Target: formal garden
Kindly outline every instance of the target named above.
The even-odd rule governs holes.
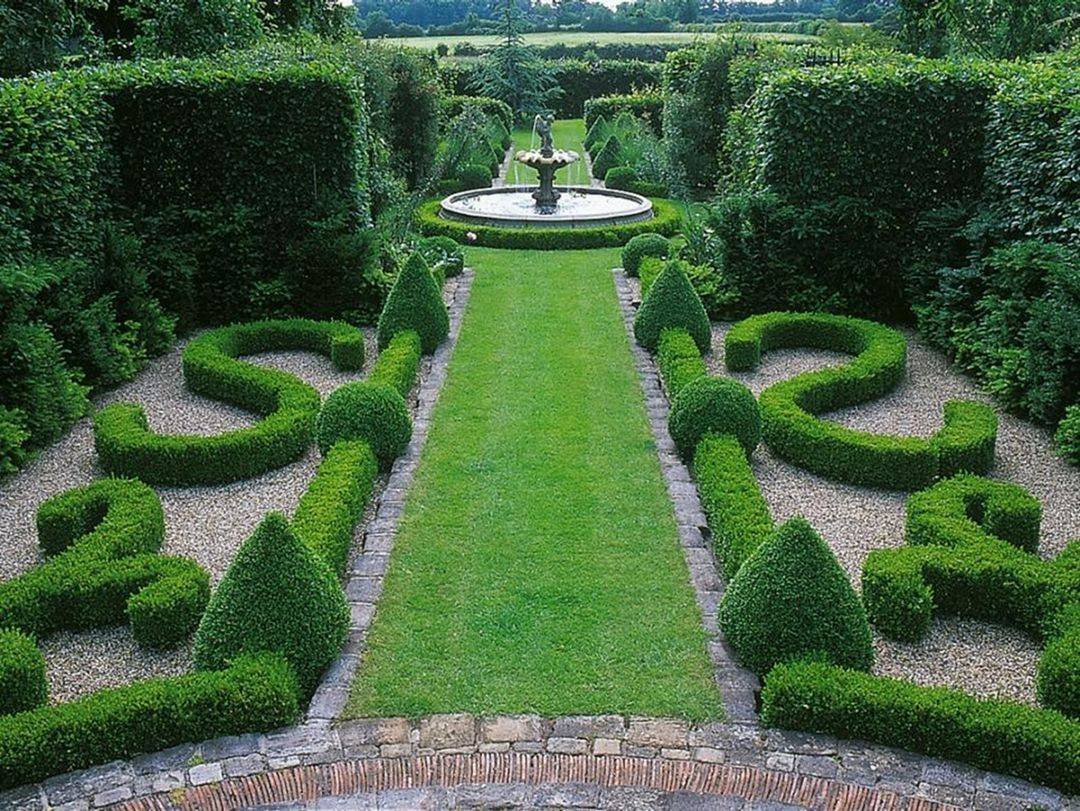
[[[923,18],[902,2],[900,32],[822,53],[813,42],[728,34],[670,37],[658,45],[606,35],[611,56],[578,53],[580,35],[530,45],[519,3],[492,3],[495,31],[481,59],[452,59],[352,32],[336,3],[219,2],[192,13],[182,3],[34,18],[15,4],[0,15],[0,483],[0,808],[495,807],[942,809],[1080,809],[1080,63],[1074,17],[970,31],[947,14]]]

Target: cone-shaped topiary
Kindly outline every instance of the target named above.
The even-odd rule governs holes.
[[[594,121],[587,133],[583,144],[584,148],[592,154],[593,146],[607,134],[609,127],[605,117],[601,114]]]
[[[16,629],[0,630],[0,716],[29,710],[46,703],[48,692],[45,659],[33,638]]]
[[[735,436],[749,457],[761,439],[761,422],[759,406],[751,391],[743,384],[734,379],[702,376],[685,385],[676,396],[669,417],[669,430],[680,454],[686,460],[692,459],[698,443],[706,433]]]
[[[711,344],[711,327],[708,317],[700,299],[678,261],[671,261],[664,269],[650,287],[635,317],[634,332],[638,343],[651,351],[656,351],[661,333],[665,328],[680,327],[687,330],[703,354],[709,351]]]
[[[324,669],[336,659],[345,640],[351,614],[343,592],[327,565],[294,535],[284,516],[271,512],[242,546],[211,599],[195,636],[194,661],[199,670],[221,670],[241,654],[268,651],[280,652],[295,669],[302,691],[310,696]]]
[[[439,289],[422,254],[417,252],[412,254],[396,278],[379,319],[377,333],[379,349],[385,348],[396,333],[405,330],[415,330],[421,338],[422,351],[426,354],[433,352],[449,333],[449,317]]]
[[[342,385],[328,397],[318,416],[316,434],[321,452],[325,455],[336,442],[344,440],[362,440],[367,442],[383,470],[388,469],[407,446],[412,434],[412,426],[408,408],[400,393],[387,385],[366,381]]]
[[[823,660],[839,666],[868,671],[873,662],[871,635],[865,612],[847,577],[827,545],[804,518],[796,517],[789,521],[747,558],[731,581],[720,605],[719,625],[742,663],[762,676],[778,663],[803,658]]]
[[[622,157],[622,145],[617,135],[612,135],[606,142],[593,162],[592,171],[594,177],[604,178],[609,170],[616,166],[623,165],[624,161]]]

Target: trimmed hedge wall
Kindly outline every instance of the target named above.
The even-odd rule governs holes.
[[[586,130],[591,129],[596,120],[602,116],[609,121],[613,121],[622,113],[627,112],[648,123],[656,136],[662,135],[662,127],[664,96],[657,92],[643,92],[626,95],[613,95],[590,98],[584,103],[583,112]]]
[[[980,473],[992,468],[998,419],[991,408],[971,401],[951,401],[944,409],[944,427],[929,439],[869,434],[822,419],[817,415],[876,399],[895,388],[905,376],[906,344],[900,332],[870,321],[823,314],[775,313],[747,318],[730,329],[725,341],[727,368],[734,371],[756,368],[764,350],[808,346],[856,355],[848,364],[799,375],[768,387],[760,396],[764,435],[771,449],[781,458],[833,480],[874,487],[915,490],[962,470]]]
[[[55,775],[174,746],[186,742],[275,729],[295,723],[300,714],[297,679],[290,666],[279,654],[262,654],[257,657],[241,657],[227,670],[143,681],[125,687],[101,690],[76,701],[0,717],[0,790],[34,782]]]
[[[681,207],[673,201],[653,198],[654,217],[646,221],[603,227],[559,228],[509,228],[471,224],[442,218],[439,214],[441,200],[433,200],[421,204],[416,211],[416,226],[421,233],[430,236],[448,236],[463,244],[484,247],[541,250],[579,249],[622,246],[638,234],[651,233],[672,236],[678,232],[683,216]]]
[[[767,676],[762,693],[762,721],[768,726],[852,738],[962,762],[1053,787],[1067,794],[1080,793],[1080,723],[1053,711],[1000,700],[980,699],[952,689],[924,687],[896,679],[880,677],[819,663],[798,662],[776,666]]]
[[[152,484],[182,486],[232,482],[275,470],[301,457],[312,440],[320,403],[317,391],[287,372],[260,367],[238,360],[239,356],[274,350],[303,349],[329,356],[340,370],[360,370],[364,360],[363,333],[346,324],[295,319],[258,322],[219,328],[192,341],[182,354],[185,383],[192,392],[254,412],[264,418],[256,425],[215,436],[157,434],[149,429],[144,410],[135,404],[114,404],[100,411],[94,418],[95,444],[102,467],[111,473],[135,477]]]

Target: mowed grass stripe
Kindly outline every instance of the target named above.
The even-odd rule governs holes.
[[[572,714],[615,713],[707,719],[721,716],[721,706],[669,499],[664,486],[610,272],[619,259],[616,251],[534,252],[473,249],[469,258],[477,273],[461,333],[395,543],[386,583],[346,712],[350,716],[420,715],[443,712]]]

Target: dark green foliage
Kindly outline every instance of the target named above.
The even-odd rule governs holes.
[[[343,593],[328,565],[299,539],[284,517],[271,512],[241,547],[210,601],[196,634],[193,656],[199,670],[219,670],[228,666],[242,655],[267,651],[279,653],[289,661],[296,673],[302,695],[311,695],[323,670],[337,657],[345,638],[349,621],[349,610]]]
[[[493,173],[488,165],[472,163],[465,166],[459,171],[458,177],[461,189],[469,189],[490,187],[492,183]]]
[[[871,635],[865,612],[849,581],[828,546],[803,518],[793,518],[754,550],[740,567],[728,586],[719,609],[720,627],[742,663],[762,676],[776,664],[805,657],[818,658],[845,667],[868,670],[873,662]]]
[[[591,131],[595,124],[602,119],[613,121],[622,113],[628,112],[635,117],[648,123],[655,135],[661,135],[664,100],[663,94],[653,92],[644,92],[625,95],[612,95],[587,99],[584,105],[584,116],[586,127]],[[589,143],[585,143],[586,148],[589,149]]]
[[[1072,465],[1080,466],[1080,405],[1067,408],[1064,417],[1060,423],[1055,434],[1055,444],[1059,455]]]
[[[422,349],[425,354],[431,354],[449,334],[449,316],[438,287],[422,254],[417,251],[408,259],[396,278],[378,322],[378,346],[383,350],[398,332],[412,329],[420,336]]]
[[[24,463],[27,455],[23,447],[31,437],[25,428],[25,418],[21,411],[10,409],[0,405],[0,478],[14,472]]]
[[[301,457],[312,441],[320,400],[314,388],[283,371],[261,367],[239,360],[241,356],[267,351],[303,349],[329,356],[340,370],[358,370],[364,364],[363,335],[357,328],[341,323],[296,319],[250,323],[220,328],[196,338],[184,349],[183,366],[186,386],[195,393],[249,410],[263,418],[256,425],[214,436],[157,434],[149,429],[143,409],[135,404],[114,404],[95,414],[95,444],[102,467],[113,473],[135,477],[154,484],[187,485],[228,482],[248,478],[283,466]]]
[[[26,711],[45,704],[48,697],[48,687],[44,657],[32,637],[13,629],[0,630],[0,716]]]
[[[671,328],[662,331],[656,354],[658,367],[670,398],[674,399],[689,384],[705,376],[707,372],[701,353],[693,339],[686,330],[679,328]]]
[[[464,268],[464,252],[460,245],[451,238],[443,236],[423,238],[418,245],[418,249],[430,267],[442,266],[445,277],[449,278],[459,276]]]
[[[653,198],[654,218],[650,220],[606,227],[560,228],[506,228],[476,225],[444,219],[439,216],[440,200],[428,201],[417,208],[416,217],[418,230],[426,235],[443,235],[451,237],[460,243],[486,247],[531,250],[548,250],[579,249],[622,246],[633,237],[645,233],[656,233],[671,236],[678,232],[683,215],[680,206],[669,201]]]
[[[750,391],[744,384],[729,378],[702,376],[685,385],[674,399],[668,421],[670,433],[680,454],[687,460],[692,460],[698,443],[706,434],[732,435],[738,439],[748,457],[753,453],[761,438],[761,417],[757,402]]]
[[[293,533],[337,575],[343,573],[353,547],[353,530],[363,513],[373,488],[378,471],[377,461],[370,447],[364,441],[339,441],[328,449],[316,475],[301,498],[291,525]]]
[[[689,333],[703,354],[711,349],[711,325],[699,298],[690,283],[680,262],[673,261],[668,263],[664,270],[648,290],[634,320],[634,334],[638,343],[648,349],[656,351],[662,330],[674,327],[684,328]]]
[[[441,108],[444,121],[452,120],[467,110],[475,109],[484,114],[498,119],[505,129],[510,130],[514,123],[513,111],[506,103],[493,98],[477,96],[451,95],[442,97]]]
[[[642,260],[647,257],[669,258],[671,248],[669,240],[660,234],[649,233],[637,236],[628,241],[622,251],[622,266],[627,275],[633,277],[638,276]]]
[[[798,662],[776,666],[769,674],[762,692],[762,719],[766,726],[831,735],[905,749],[930,756],[961,761],[982,769],[1008,774],[1074,794],[1080,791],[1080,723],[1055,712],[1006,701],[976,698],[956,690],[918,686],[910,682],[861,673],[818,662]]]
[[[693,462],[693,472],[702,504],[714,542],[714,550],[723,567],[725,577],[730,581],[748,557],[775,532],[775,528],[768,505],[765,501],[742,444],[734,435],[705,435],[698,443]]]
[[[635,170],[632,166],[616,166],[609,169],[603,179],[606,188],[624,190],[628,190],[637,183],[637,174]]]
[[[1042,705],[1056,710],[1072,718],[1080,720],[1080,601],[1071,604],[1062,614],[1060,621],[1064,630],[1049,640],[1039,662],[1036,682],[1038,699]]]
[[[610,125],[604,115],[600,114],[590,123],[586,123],[587,129],[586,136],[583,142],[583,146],[591,155],[594,147],[604,142],[610,133]]]
[[[60,630],[80,630],[128,623],[136,640],[144,646],[163,648],[177,645],[193,631],[209,596],[209,578],[205,571],[191,560],[158,555],[164,534],[164,518],[156,492],[140,482],[103,478],[83,488],[70,490],[44,502],[37,513],[39,544],[48,559],[39,566],[0,584],[0,627],[15,628],[40,638]]]
[[[290,665],[278,655],[263,654],[257,657],[241,657],[228,670],[141,681],[125,687],[100,690],[86,697],[67,703],[0,717],[0,788],[8,789],[52,776],[189,742],[280,728],[295,723],[300,713],[297,681]]]
[[[379,260],[379,250],[374,231],[369,229],[348,233],[323,232],[319,229],[288,247],[282,275],[290,308],[295,314],[310,318],[332,318],[345,315],[352,322],[373,323],[389,287],[389,281],[383,272]]]
[[[822,419],[818,415],[879,398],[897,386],[906,372],[906,343],[900,332],[874,322],[823,314],[775,313],[747,318],[731,329],[725,340],[725,361],[731,371],[756,368],[764,350],[796,347],[821,348],[855,355],[850,363],[804,374],[772,385],[760,394],[763,433],[772,451],[785,460],[830,479],[868,486],[912,490],[927,486],[938,477],[964,470],[981,473],[992,467],[998,420],[992,409],[976,402],[956,401],[945,404],[943,428],[929,438],[869,434]]]
[[[405,449],[412,435],[412,426],[408,408],[401,394],[386,384],[365,381],[343,385],[330,395],[319,414],[317,436],[320,449],[325,455],[336,444],[342,441],[364,441],[369,445],[383,470],[387,470]]]
[[[408,396],[416,382],[421,356],[421,343],[418,334],[411,329],[397,333],[384,350],[380,352],[367,379],[368,383],[385,385],[395,390],[404,398]]]
[[[626,159],[622,153],[622,145],[618,135],[613,134],[606,140],[592,164],[592,170],[595,177],[604,178],[610,169],[619,166],[625,165]]]

